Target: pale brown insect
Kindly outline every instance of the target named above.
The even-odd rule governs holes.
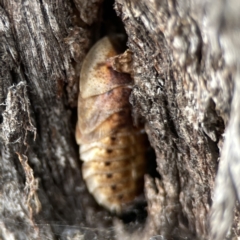
[[[78,122],[76,128],[76,138],[77,142],[80,146],[80,157],[83,162],[82,169],[83,177],[89,190],[93,195],[98,203],[111,211],[120,213],[123,206],[131,201],[142,191],[143,183],[143,176],[145,172],[145,166],[146,136],[143,130],[133,126],[131,114],[131,107],[129,101],[129,96],[131,92],[132,80],[128,74],[120,73],[113,70],[107,63],[107,59],[120,53],[116,44],[120,39],[119,35],[114,37],[105,37],[97,42],[92,48],[88,54],[83,64],[80,76],[80,92],[78,102]]]

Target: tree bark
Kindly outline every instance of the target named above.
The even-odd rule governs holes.
[[[240,197],[239,166],[240,147],[239,136],[240,110],[239,59],[240,5],[237,0],[222,1],[140,0],[93,1],[75,0],[70,1],[56,0],[0,0],[0,67],[1,129],[0,193],[0,239],[7,239],[181,239],[234,239],[240,236],[239,215],[237,201]],[[150,143],[156,154],[157,174],[146,174],[144,192],[147,205],[145,214],[144,204],[137,208],[138,200],[135,201],[135,208],[129,213],[119,218],[98,206],[87,190],[81,176],[81,164],[74,136],[75,126],[77,119],[76,110],[79,76],[82,62],[91,45],[102,36],[113,33],[125,33],[127,37],[127,46],[132,55],[131,74],[134,80],[134,85],[130,99],[133,109],[133,117],[143,117]]]

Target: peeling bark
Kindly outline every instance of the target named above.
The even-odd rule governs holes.
[[[239,79],[239,57],[240,5],[237,0],[222,1],[140,0],[116,0],[114,4],[110,1],[96,1],[28,0],[24,1],[0,0],[0,84],[1,114],[0,209],[0,239],[184,239],[233,239],[240,236],[238,201],[240,197],[239,168],[239,121],[239,98],[240,94]],[[156,154],[157,173],[151,173],[145,177],[145,197],[147,204],[147,219],[144,214],[144,206],[136,207],[143,200],[136,199],[134,208],[119,219],[97,205],[87,190],[81,176],[81,165],[74,137],[79,74],[82,62],[90,46],[102,36],[111,33],[124,33],[126,30],[128,50],[124,54],[110,61],[117,70],[130,73],[135,83],[130,99],[133,109],[133,115],[136,119],[140,116],[144,119],[149,140]]]

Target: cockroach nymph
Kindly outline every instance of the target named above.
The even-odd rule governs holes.
[[[143,190],[143,177],[146,170],[146,161],[145,157],[147,137],[142,128],[133,126],[131,111],[131,106],[129,102],[129,97],[133,83],[130,75],[114,71],[107,63],[108,59],[121,53],[118,48],[118,44],[121,40],[121,36],[117,35],[112,37],[104,37],[95,44],[87,55],[83,63],[80,78],[80,90],[78,102],[78,122],[76,128],[76,140],[80,147],[80,157],[83,162],[82,169],[83,176],[89,191],[94,197],[98,203],[113,212],[121,213],[123,206],[133,200]]]

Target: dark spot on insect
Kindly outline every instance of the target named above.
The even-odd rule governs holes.
[[[112,178],[112,174],[107,174],[107,178]]]
[[[109,90],[109,91],[105,93],[108,97],[113,94],[113,89]]]
[[[116,139],[116,137],[112,136],[111,139],[113,141],[117,140]]]
[[[113,152],[113,150],[111,149],[107,149],[107,153],[109,154]]]
[[[118,194],[118,199],[121,200],[123,199],[123,195],[121,193],[119,196]]]
[[[94,69],[96,70],[94,71],[98,71],[99,68],[104,67],[105,67],[106,63],[104,62],[100,62],[98,63],[97,63]]]
[[[105,162],[105,166],[110,166],[111,164],[111,162]]]
[[[116,190],[117,189],[116,185],[112,185],[111,188],[112,190]]]
[[[124,111],[120,111],[117,113],[121,116],[124,116],[125,112]]]

